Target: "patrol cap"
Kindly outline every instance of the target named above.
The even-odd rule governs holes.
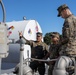
[[[59,39],[60,38],[60,34],[57,32],[53,32],[51,35],[52,38],[57,37]]]
[[[38,36],[42,36],[42,33],[41,32],[37,32],[36,35]]]
[[[58,15],[56,16],[60,17],[61,11],[65,9],[69,9],[69,8],[66,4],[62,4],[64,5],[59,6],[57,10],[58,10]]]

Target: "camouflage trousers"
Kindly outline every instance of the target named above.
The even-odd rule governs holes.
[[[48,74],[48,75],[52,75],[54,67],[54,65],[49,65]]]

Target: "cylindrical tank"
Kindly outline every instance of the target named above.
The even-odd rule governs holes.
[[[42,32],[41,28],[38,22],[34,20],[24,20],[22,21],[18,21],[6,22],[6,23],[8,27],[8,35],[10,43],[9,45],[10,49],[9,48],[9,53],[8,57],[3,59],[2,64],[3,65],[2,68],[5,69],[10,69],[15,67],[15,64],[16,66],[19,62],[20,52],[20,44],[19,44],[15,42],[19,40],[19,35],[18,31],[22,32],[20,31],[22,31],[24,37],[29,40],[34,40],[35,42],[36,38],[36,33],[38,32]],[[24,59],[28,58],[29,57],[30,59],[31,55],[31,47],[28,45],[24,45]],[[12,62],[12,67],[11,65]],[[11,66],[8,66],[9,65]],[[8,67],[5,67],[6,66]]]
[[[8,35],[11,42],[12,40],[12,44],[14,44],[18,39],[19,41],[19,35],[18,31],[22,32],[20,31],[22,31],[24,37],[28,40],[34,40],[35,42],[36,38],[36,33],[38,32],[42,32],[41,28],[37,21],[33,20],[22,20],[24,21],[19,21],[7,22],[8,28],[9,28],[8,33]],[[28,58],[27,50],[28,52],[29,50],[29,57],[31,57],[31,49],[29,45],[24,45],[24,59]],[[11,27],[11,28],[10,29],[10,27]]]

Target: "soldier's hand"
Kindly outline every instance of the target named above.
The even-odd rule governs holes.
[[[21,30],[21,32],[17,31],[19,32],[19,37],[22,37],[23,35]]]

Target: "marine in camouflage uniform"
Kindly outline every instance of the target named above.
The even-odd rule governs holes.
[[[68,73],[69,72],[65,69],[69,68],[69,66],[72,66],[74,62],[73,59],[74,56],[75,58],[76,54],[76,18],[71,12],[69,8],[66,4],[62,5],[59,7],[57,8],[59,9],[57,9],[59,13],[58,12],[58,17],[60,17],[60,16],[65,19],[62,30],[62,36],[63,38],[61,39],[69,41],[61,47],[61,49],[60,53],[61,57],[59,57],[58,61],[56,63],[53,71],[53,75],[67,75]]]
[[[36,38],[37,40],[36,41],[28,40],[23,37],[21,33],[19,33],[20,37],[21,38],[26,41],[26,44],[29,44],[31,47],[31,57],[33,58],[42,59],[46,59],[48,54],[48,45],[47,45],[43,42],[42,41],[42,33],[38,32],[36,34]],[[39,62],[34,60],[32,61],[31,61],[29,66],[31,67],[33,71],[37,71],[38,70],[40,75],[44,75],[45,73],[45,63],[43,62]]]
[[[50,51],[49,56],[49,58],[52,59],[57,59],[59,56],[60,49],[62,45],[63,45],[68,41],[60,41],[60,34],[57,32],[53,32],[51,36],[52,44],[50,44],[49,53]],[[51,61],[53,62],[49,62],[49,64],[48,75],[52,75],[53,70],[55,62],[56,61]]]

